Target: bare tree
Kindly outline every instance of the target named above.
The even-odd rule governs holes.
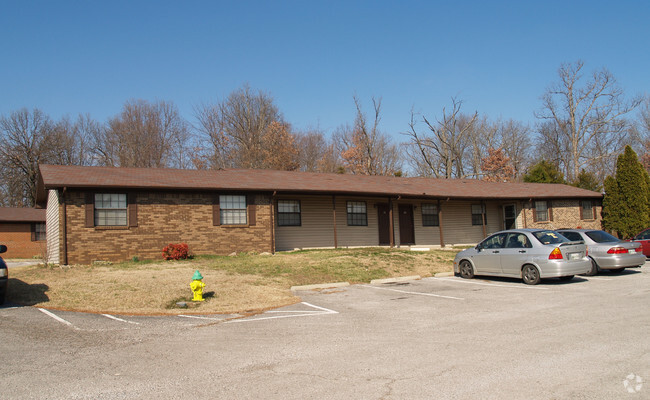
[[[107,129],[95,131],[94,151],[99,164],[112,166],[133,167],[175,167],[184,168],[189,166],[191,161],[189,156],[188,145],[190,138],[187,123],[180,115],[176,106],[172,102],[159,101],[152,103],[145,100],[132,100],[126,102],[121,113],[109,121]]]
[[[23,109],[0,118],[0,168],[2,175],[3,204],[7,206],[26,206],[30,207],[35,205],[37,176],[39,163],[56,163],[56,148],[59,144],[55,141],[54,124],[48,116],[38,109],[31,111]]]
[[[624,116],[640,104],[641,98],[634,98],[629,101],[625,100],[623,91],[618,85],[613,75],[606,68],[595,72],[589,78],[583,79],[584,62],[580,61],[572,64],[562,64],[558,72],[560,80],[549,88],[542,97],[542,110],[535,115],[545,123],[540,126],[541,139],[541,148],[551,147],[562,152],[556,154],[560,166],[569,181],[575,180],[581,169],[612,163],[625,144],[628,124]]]
[[[54,125],[53,132],[54,137],[53,142],[55,143],[53,163],[64,165],[94,165],[94,159],[92,153],[92,141],[98,131],[102,129],[101,125],[87,114],[81,115],[73,122],[69,117],[64,117]]]
[[[332,141],[328,141],[325,137],[323,133],[317,130],[310,130],[305,132],[297,134],[297,144],[299,151],[299,162],[301,171],[312,172],[337,172],[339,166],[341,166],[340,154],[335,148]]]
[[[356,109],[356,117],[352,128],[348,125],[340,127],[335,133],[333,138],[340,153],[346,171],[354,174],[373,175],[392,175],[401,172],[401,156],[398,147],[391,142],[387,135],[380,132],[379,127],[381,107],[381,100],[372,99],[374,115],[373,119],[369,123],[358,98],[353,96]]]
[[[428,129],[428,132],[419,132],[417,126],[418,117],[412,110],[409,131],[405,134],[410,137],[410,147],[409,154],[416,170],[420,175],[444,178],[462,178],[466,177],[464,164],[465,152],[470,144],[469,138],[478,117],[477,111],[472,116],[461,114],[462,101],[452,98],[452,108],[450,112],[443,108],[441,120],[431,121],[425,116],[420,116]]]
[[[222,102],[215,104],[203,104],[195,109],[197,128],[210,145],[209,156],[211,167],[218,168],[234,167],[239,168],[284,169],[298,169],[296,139],[289,126],[284,120],[272,97],[262,91],[254,92],[247,84],[241,88],[234,91]]]

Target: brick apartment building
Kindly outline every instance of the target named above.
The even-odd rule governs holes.
[[[14,208],[0,207],[0,244],[6,245],[8,249],[6,253],[2,254],[3,258],[25,258],[44,257],[46,249],[46,213],[45,209],[26,208]]]
[[[424,178],[406,178],[260,170],[183,170],[41,165],[38,186],[38,202],[47,209],[47,235],[49,262],[65,264],[88,263],[99,260],[160,259],[162,247],[170,243],[187,243],[193,254],[229,254],[235,252],[271,252],[298,249],[367,246],[432,247],[476,243],[490,233],[506,228],[544,227],[553,229],[575,227],[600,229],[602,194],[565,185],[522,183],[496,183],[474,180],[451,180]]]

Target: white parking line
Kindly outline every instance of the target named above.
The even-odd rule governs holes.
[[[595,280],[610,281],[614,279],[608,278],[597,277],[589,276],[581,276],[581,278],[589,280]]]
[[[119,318],[112,315],[106,314],[101,314],[102,316],[121,322],[133,324],[139,324],[138,322],[130,321]]]
[[[73,328],[78,331],[80,329],[76,327],[71,323],[56,315],[49,311],[42,308],[38,308],[40,311],[56,320]]]
[[[448,281],[448,282],[461,283],[479,285],[489,286],[502,287],[520,289],[543,290],[549,290],[549,288],[544,287],[540,287],[516,285],[504,285],[488,283],[477,282],[466,280],[457,279],[449,278],[432,278],[432,279]]]
[[[300,303],[313,308],[321,311],[270,311],[263,314],[274,312],[296,313],[292,315],[281,315],[269,317],[254,318],[248,319],[239,319],[227,321],[224,323],[250,322],[257,321],[274,319],[291,318],[311,316],[333,314],[338,314],[338,312],[336,311],[314,305],[306,302],[302,302]]]
[[[217,320],[217,321],[221,319],[217,318],[207,317],[188,315],[178,315],[178,317],[190,318],[193,319],[210,320],[214,321]]]
[[[375,289],[391,291],[400,293],[418,295],[434,297],[459,300],[464,300],[464,298],[462,298],[451,296],[439,295],[430,293],[416,292],[407,291],[395,289],[381,287],[366,285],[361,285],[359,286],[366,287]]]

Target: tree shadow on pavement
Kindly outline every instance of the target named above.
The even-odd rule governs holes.
[[[47,284],[29,284],[21,280],[13,278],[10,278],[8,282],[7,295],[5,306],[9,303],[26,306],[32,306],[40,303],[49,302],[49,297],[45,294],[49,288]]]

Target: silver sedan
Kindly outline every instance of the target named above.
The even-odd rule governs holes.
[[[562,229],[557,231],[571,240],[583,240],[588,248],[588,254],[592,265],[590,271],[585,275],[595,275],[601,270],[607,269],[616,272],[620,272],[629,267],[640,267],[645,263],[646,258],[639,243],[633,242],[622,241],[610,234],[602,230],[576,229]]]
[[[521,278],[524,283],[533,285],[539,283],[542,278],[558,278],[568,280],[572,279],[574,275],[587,273],[591,268],[591,263],[586,254],[586,246],[583,241],[574,242],[552,230],[534,229],[517,229],[498,232],[488,237],[476,246],[458,253],[454,260],[454,272],[464,278],[472,278],[477,275]]]

